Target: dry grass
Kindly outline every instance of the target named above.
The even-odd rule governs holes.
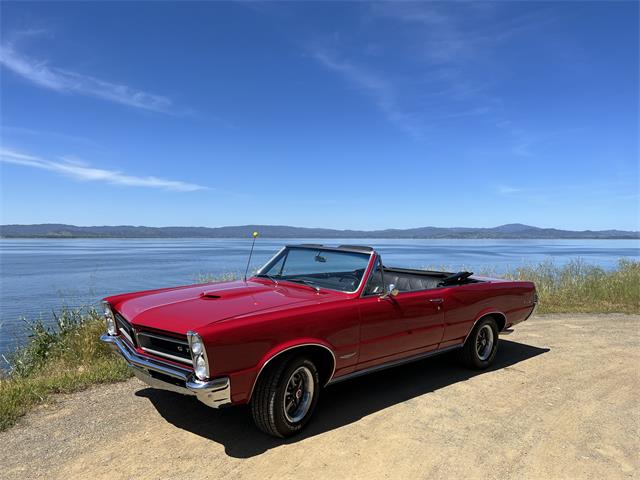
[[[531,266],[521,267],[503,276],[510,279],[534,281],[536,285],[540,300],[538,313],[572,313],[576,312],[595,313],[619,312],[624,313],[640,313],[640,262],[623,259],[619,260],[617,268],[609,271],[586,263],[576,258],[560,268],[550,261]]]

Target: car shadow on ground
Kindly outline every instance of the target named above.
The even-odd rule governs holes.
[[[355,422],[375,412],[408,400],[491,371],[502,369],[547,352],[549,348],[542,348],[505,340],[501,340],[498,354],[491,368],[484,371],[473,371],[458,366],[452,354],[446,354],[389,369],[333,385],[323,391],[314,417],[301,434],[286,440],[272,438],[258,431],[253,424],[249,410],[247,406],[232,407],[216,410],[203,405],[194,398],[156,389],[145,388],[136,392],[137,396],[148,398],[163,418],[175,426],[224,445],[227,455],[238,458],[247,458],[258,455],[272,448],[302,440]]]

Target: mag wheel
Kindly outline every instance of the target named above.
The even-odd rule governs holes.
[[[315,382],[311,370],[306,366],[300,366],[290,376],[284,391],[284,410],[286,419],[292,423],[300,422],[309,411],[314,398],[315,386]]]
[[[479,369],[484,369],[488,368],[495,358],[498,346],[498,330],[496,321],[492,317],[488,317],[481,320],[477,323],[468,337],[460,353],[460,357],[463,363],[470,368]]]
[[[494,350],[494,334],[493,330],[490,325],[486,324],[479,329],[476,338],[475,347],[477,356],[480,361],[486,361],[490,357]]]
[[[299,357],[282,361],[263,373],[258,380],[251,402],[251,410],[254,421],[259,429],[268,434],[279,437],[286,437],[299,433],[310,419],[317,403],[320,388],[318,371],[312,361],[305,357]]]

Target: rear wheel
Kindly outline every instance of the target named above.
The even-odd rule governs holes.
[[[256,426],[265,433],[278,437],[287,437],[300,432],[312,416],[318,399],[320,387],[318,372],[313,362],[304,356],[286,359],[275,365],[261,375],[256,386],[251,402],[251,411]]]
[[[476,369],[485,369],[489,367],[493,361],[496,355],[498,346],[498,329],[496,321],[491,317],[486,317],[477,323],[468,337],[460,353],[460,358],[465,366]]]

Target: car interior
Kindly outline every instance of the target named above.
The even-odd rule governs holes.
[[[381,295],[391,285],[400,292],[412,292],[482,282],[472,278],[473,272],[461,271],[456,273],[424,270],[384,267],[378,256],[375,269],[368,280],[364,290],[364,295]],[[287,250],[285,255],[271,266],[277,272],[271,274],[264,272],[257,275],[268,278],[275,282],[283,280],[305,284],[313,288],[327,288],[347,292],[354,292],[360,284],[366,268],[346,271],[335,271],[331,270],[311,273],[286,273],[285,264],[291,255]],[[344,245],[331,249],[318,244],[302,244],[302,245],[286,247],[308,262],[312,261],[321,264],[327,264],[327,260],[333,252],[342,250],[350,252],[367,253],[371,252],[373,248],[354,245]],[[301,268],[295,264],[302,261],[298,258],[294,263],[293,271]],[[300,254],[301,249],[307,249],[308,254]],[[383,273],[379,272],[382,266]]]
[[[384,284],[388,286],[393,284],[399,292],[408,292],[455,286],[480,282],[480,280],[469,278],[473,273],[464,271],[455,273],[415,270],[384,267]],[[364,273],[364,268],[353,272],[330,272],[318,274],[294,275],[275,277],[280,280],[296,281],[314,286],[352,292],[356,290]],[[364,295],[379,295],[384,291],[382,277],[378,269],[371,274],[364,291]]]
[[[388,286],[393,284],[399,292],[408,292],[455,286],[460,285],[480,282],[476,279],[468,278],[474,273],[463,271],[455,273],[413,270],[396,268],[383,267],[384,279],[384,283]],[[384,292],[382,275],[378,269],[371,276],[365,288],[364,295],[375,295]]]

